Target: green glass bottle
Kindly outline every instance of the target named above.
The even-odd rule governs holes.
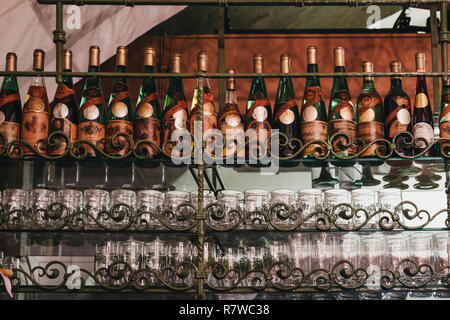
[[[175,157],[183,157],[182,152],[177,150],[178,149],[173,150],[173,146],[171,144],[167,144],[168,141],[177,141],[180,135],[189,133],[189,112],[184,89],[182,77],[175,77],[170,78],[168,87],[164,102],[163,111],[163,138],[164,152],[171,156],[173,151]],[[181,73],[181,54],[173,53],[171,61],[172,65],[171,70],[172,73]]]
[[[259,158],[263,156],[263,150],[266,150],[266,156],[270,149],[268,143],[272,128],[272,110],[270,102],[268,98],[265,81],[263,77],[255,77],[252,81],[246,108],[245,124],[247,144],[248,148],[246,150],[247,157],[249,160],[249,165],[253,164],[257,165],[255,158]],[[253,73],[263,73],[263,67],[264,59],[262,54],[255,54],[253,58]]]
[[[303,144],[305,144],[315,140],[327,141],[328,135],[328,119],[325,102],[323,97],[319,78],[312,76],[306,78],[306,81],[300,117],[301,128],[300,133]],[[317,47],[313,46],[307,47],[307,73],[318,73],[318,52]],[[302,157],[305,158],[314,158],[314,153],[316,148],[321,148],[323,152],[321,154],[325,154],[324,146],[319,144],[312,144],[303,150]]]
[[[161,145],[161,108],[156,89],[156,80],[150,76],[143,79],[135,109],[134,136],[134,141],[137,143],[142,140],[149,140],[156,144],[159,148]],[[149,47],[145,49],[144,73],[155,73],[155,50]],[[156,147],[145,144],[139,146],[137,151],[140,153],[146,153],[150,156],[154,157],[158,157],[160,153]]]
[[[360,138],[365,146],[377,139],[381,139],[384,138],[384,115],[382,99],[375,89],[374,78],[369,76],[365,76],[363,82],[363,88],[357,100],[357,137]],[[364,152],[362,153],[361,157],[377,157],[376,150],[379,144],[375,143]],[[368,61],[363,63],[363,72],[373,72],[373,63]]]
[[[54,99],[50,106],[51,107],[50,126],[50,133],[57,132],[62,132],[69,138],[69,142],[74,142],[77,138],[78,109],[78,105],[74,90],[72,77],[68,76],[63,76],[63,82],[57,87]],[[63,60],[63,70],[67,72],[72,72],[72,52],[66,48],[63,52],[64,59]],[[49,147],[49,155],[59,155],[63,154],[66,148],[66,142],[62,141],[60,147],[56,148]]]
[[[287,54],[283,54],[280,58],[280,72],[287,75],[280,78],[275,103],[274,110],[273,129],[278,129],[280,133],[284,134],[290,140],[294,138],[300,139],[300,123],[298,106],[296,100],[292,80],[288,75],[290,71],[290,58]],[[296,150],[288,145],[284,147],[280,147],[279,153],[280,157],[292,157]],[[280,138],[280,142],[283,143],[283,138]]]
[[[439,120],[440,137],[450,139],[450,77],[443,82],[442,94],[441,98],[440,121]],[[443,151],[446,155],[450,155],[450,142],[443,142],[442,145]]]
[[[132,103],[128,86],[128,82],[126,77],[122,77],[118,78],[115,78],[108,105],[106,131],[106,144],[105,148],[106,152],[112,155],[118,155],[122,156],[129,152],[129,141],[126,137],[122,136],[117,137],[113,143],[114,137],[119,133],[125,133],[132,137],[133,137],[133,120],[134,120]],[[125,73],[127,68],[127,48],[123,46],[119,46],[117,49],[116,58],[116,73]],[[124,147],[113,145],[115,144],[120,142],[124,143]]]
[[[106,104],[104,99],[100,77],[96,76],[88,76],[86,80],[83,93],[80,104],[80,109],[78,115],[78,139],[88,141],[96,146],[103,151],[104,147],[106,116]],[[89,50],[89,72],[100,72],[100,48],[97,46],[91,46]],[[80,144],[88,153],[88,158],[101,157],[101,155],[97,155],[94,149],[86,144]]]
[[[12,75],[8,75],[4,77],[0,93],[0,133],[4,135],[7,141],[0,140],[0,144],[6,142],[11,142],[12,140],[19,139],[20,135],[20,126],[22,115],[22,110],[19,90],[16,76]],[[9,52],[6,57],[6,65],[5,72],[13,72],[17,71],[17,57],[15,53]]]
[[[329,125],[328,129],[330,140],[333,135],[339,133],[345,134],[353,141],[356,137],[356,114],[349,90],[346,77],[342,76],[334,76],[329,107]],[[333,140],[333,150],[337,155],[344,156],[351,156],[357,153],[356,146],[353,144],[347,149],[340,147],[340,143],[345,144],[346,140],[345,138],[338,138]],[[334,50],[334,59],[335,63],[334,72],[338,73],[345,72],[345,49],[342,47],[336,47]]]

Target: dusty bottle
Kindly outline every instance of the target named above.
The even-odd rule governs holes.
[[[245,120],[247,145],[248,147],[246,151],[250,166],[252,162],[256,162],[255,159],[268,155],[268,151],[270,148],[268,143],[272,128],[272,111],[270,101],[268,98],[265,81],[263,77],[255,77],[252,81],[247,103]],[[255,54],[253,58],[253,73],[263,73],[263,67],[264,59],[261,54]]]
[[[141,86],[140,91],[136,105],[135,113],[134,132],[134,141],[137,143],[142,140],[149,140],[156,144],[159,148],[161,145],[161,108],[156,89],[156,80],[150,76],[143,79]],[[144,73],[155,73],[155,50],[149,47],[145,49]],[[160,153],[157,148],[148,144],[138,146],[138,153],[145,153],[153,157],[157,157]]]
[[[48,97],[45,84],[44,77],[40,76],[36,76],[32,81],[31,85],[28,92],[23,109],[22,119],[21,134],[22,139],[30,145],[33,146],[40,140],[47,140],[49,132],[49,117],[50,113]],[[45,52],[37,48],[34,52],[33,69],[35,71],[44,71]],[[42,154],[47,154],[46,145],[42,143],[39,143],[37,149]],[[29,156],[34,154],[31,149],[24,145],[23,147],[24,155]]]
[[[304,93],[300,117],[300,122],[301,138],[304,145],[315,140],[319,140],[327,142],[328,134],[328,118],[325,104],[321,89],[320,80],[316,76],[311,76],[306,79],[306,83]],[[307,73],[318,73],[318,66],[317,49],[314,45],[307,48]],[[326,150],[323,150],[323,145],[317,144],[312,144],[303,150],[302,157],[305,158],[314,158],[314,153],[316,148],[321,148],[324,154]]]
[[[88,141],[102,150],[104,149],[105,130],[106,120],[106,104],[104,99],[100,77],[96,76],[88,76],[86,80],[83,93],[80,104],[80,108],[78,116],[78,139]],[[91,46],[89,50],[89,63],[88,72],[100,72],[100,48],[97,46]],[[88,158],[100,156],[96,154],[95,150],[86,144],[80,144],[81,147],[86,150]]]
[[[74,142],[77,138],[78,109],[78,105],[74,90],[72,77],[68,76],[63,76],[63,83],[59,84],[56,91],[54,99],[50,106],[52,110],[50,120],[50,133],[57,132],[55,131],[62,132],[69,138],[69,142]],[[72,52],[66,48],[63,52],[63,71],[70,72],[72,71]],[[66,143],[64,139],[62,139],[60,147],[53,147],[49,146],[49,155],[60,155],[64,153],[66,148]]]
[[[20,135],[20,126],[22,115],[22,110],[18,85],[16,76],[12,75],[6,75],[3,80],[2,86],[0,90],[0,133],[4,135],[6,141],[0,140],[0,144],[13,141],[11,140],[19,139]],[[6,57],[6,66],[5,71],[9,71],[13,72],[17,71],[17,57],[15,53],[9,52]]]
[[[112,92],[110,96],[107,115],[106,134],[106,142],[105,151],[110,154],[123,156],[129,152],[129,139],[124,136],[117,136],[117,134],[122,133],[128,134],[131,137],[133,137],[133,109],[127,79],[126,77],[122,77],[118,78],[115,78]],[[127,48],[123,46],[119,46],[117,49],[116,60],[116,72],[121,73],[125,73],[127,68]]]
[[[223,152],[223,157],[231,157],[236,153],[236,158],[245,159],[245,137],[243,121],[237,102],[236,82],[234,78],[231,77],[226,80],[225,108],[220,116],[218,121],[219,129],[222,134],[224,143]],[[227,72],[231,75],[235,73],[234,69]],[[239,142],[236,144],[235,140]]]
[[[364,145],[360,146],[361,149],[376,140],[384,138],[384,116],[382,99],[375,89],[374,78],[370,76],[365,76],[363,82],[363,88],[357,100],[357,137],[361,139]],[[363,154],[362,152],[361,157],[377,157],[376,150],[379,144],[374,142]],[[363,71],[368,73],[373,72],[373,63],[368,61],[363,63]]]
[[[329,119],[329,125],[328,130],[330,138],[337,133],[342,133],[347,135],[352,142],[356,137],[356,114],[354,105],[349,91],[346,77],[342,76],[334,76],[333,81],[328,117]],[[344,137],[333,139],[333,149],[336,154],[346,156],[350,156],[355,154],[357,150],[354,144],[345,149],[340,147],[340,143],[345,144],[347,141]],[[335,63],[334,72],[338,73],[345,72],[345,51],[343,47],[336,47],[334,50],[334,59]]]

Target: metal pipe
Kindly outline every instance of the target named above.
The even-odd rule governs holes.
[[[440,35],[441,51],[441,56],[442,62],[441,67],[443,72],[447,72],[448,70],[448,47],[449,37],[447,25],[448,24],[447,9],[447,1],[442,1],[441,6],[441,31]],[[448,75],[447,75],[443,77],[444,82]]]
[[[439,33],[437,19],[437,5],[433,4],[430,9],[430,17],[431,39],[432,63],[432,72],[439,72]],[[437,114],[439,113],[440,97],[440,83],[439,78],[435,77],[433,80],[433,85],[434,109],[434,113]]]
[[[282,5],[295,6],[360,6],[372,4],[383,5],[410,5],[413,3],[417,5],[422,4],[440,3],[440,0],[194,0],[190,1],[174,0],[61,0],[64,4],[87,5],[122,5],[126,6],[143,5],[217,5],[222,3],[228,6],[236,5],[247,6],[278,6]],[[43,4],[55,4],[60,0],[38,0],[38,3]]]
[[[407,77],[415,77],[419,76],[432,77],[441,77],[446,76],[449,74],[443,70],[443,72],[402,72],[398,73],[386,72],[364,73],[362,72],[330,73],[291,73],[288,75],[292,78],[306,78],[312,76],[320,78],[332,78],[338,75],[348,77],[358,77],[360,78],[368,76],[375,77],[390,77],[394,76]],[[179,77],[184,79],[189,78],[193,79],[197,77],[197,73],[186,73],[182,74],[170,73],[127,73],[105,72],[61,72],[62,76],[82,77],[95,76],[106,78],[116,78],[120,77],[135,78],[151,77],[158,78],[170,78]],[[58,74],[55,72],[15,71],[17,72],[0,71],[0,76],[14,75],[18,77],[32,77],[38,75],[46,77],[54,77]],[[282,73],[262,73],[258,74],[254,73],[236,73],[232,75],[235,78],[254,78],[258,77],[269,78],[279,78],[286,75]],[[206,77],[219,79],[221,78],[229,78],[229,73],[208,73]]]
[[[63,45],[65,42],[65,33],[63,27],[63,4],[61,0],[56,3],[56,28],[53,33],[54,35],[54,42],[56,45],[56,81],[59,85],[63,82],[63,78],[62,74],[63,68],[62,64],[63,56]]]
[[[225,14],[226,8],[222,5],[218,10],[218,69],[218,73],[225,73],[225,18]],[[225,83],[225,79],[221,79],[218,81],[219,97],[219,113],[223,112],[225,108],[225,91],[226,87]]]

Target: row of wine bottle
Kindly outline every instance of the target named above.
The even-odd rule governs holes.
[[[433,143],[434,137],[432,113],[424,75],[417,77],[416,95],[413,108],[408,96],[402,88],[401,77],[391,77],[391,87],[383,102],[375,88],[373,76],[364,77],[363,88],[354,106],[345,76],[334,76],[328,113],[323,96],[319,78],[313,76],[307,77],[301,108],[297,105],[292,81],[290,77],[290,57],[285,54],[280,57],[281,73],[287,74],[280,78],[273,113],[263,77],[253,78],[244,117],[240,112],[237,104],[236,85],[232,69],[227,80],[225,110],[218,116],[215,110],[213,97],[207,77],[203,82],[203,128],[204,138],[210,134],[212,129],[219,129],[227,140],[255,139],[261,144],[267,141],[272,129],[277,129],[291,139],[296,138],[306,143],[319,139],[325,141],[336,133],[344,133],[353,139],[359,137],[366,145],[382,137],[391,140],[400,131],[411,131],[415,138],[422,138],[428,143]],[[71,77],[65,76],[56,91],[53,102],[49,103],[43,76],[38,76],[33,79],[22,110],[16,77],[10,74],[4,78],[0,94],[0,131],[10,141],[19,137],[31,146],[41,139],[47,139],[52,132],[63,131],[72,142],[78,139],[86,140],[113,155],[122,155],[128,152],[127,139],[120,137],[126,148],[116,148],[111,139],[118,133],[125,133],[133,137],[136,143],[142,140],[149,140],[159,146],[187,130],[194,135],[196,128],[194,124],[198,119],[199,82],[196,87],[190,110],[187,105],[182,79],[178,77],[171,77],[162,109],[156,91],[156,80],[150,76],[143,79],[135,109],[133,108],[126,77],[115,78],[114,85],[108,103],[104,100],[100,78],[96,76],[87,76],[79,109]],[[443,84],[440,124],[440,137],[450,138],[450,80]],[[89,72],[99,72],[100,62],[100,47],[91,45],[89,53]],[[318,73],[317,48],[311,45],[307,50],[307,73]],[[125,73],[127,66],[127,48],[120,45],[117,49],[116,62],[116,72]],[[335,73],[345,72],[345,50],[337,46],[334,50]],[[154,73],[155,50],[149,47],[145,49],[144,73]],[[63,142],[60,146],[39,144],[39,152],[51,155],[62,155],[67,145]],[[45,53],[37,48],[34,52],[33,70],[43,71]],[[352,155],[358,152],[357,147],[343,148],[339,142],[344,138],[333,141],[334,151],[339,154]],[[197,57],[198,70],[206,72],[208,68],[207,52],[200,52]],[[6,71],[17,71],[17,58],[14,53],[7,53]],[[296,147],[291,144],[283,144],[278,151],[281,157],[293,156]],[[63,71],[72,71],[72,52],[64,49]],[[263,55],[255,54],[253,60],[254,73],[263,73]],[[182,55],[173,53],[171,72],[180,73]],[[425,54],[416,53],[417,72],[425,72]],[[399,151],[407,155],[413,152],[422,152],[427,144],[420,139],[414,151],[405,148]],[[317,144],[312,144],[301,153],[304,158],[313,157]],[[376,143],[362,153],[362,157],[375,157],[377,145]],[[223,152],[224,157],[233,154],[236,149],[236,144],[227,144]],[[151,156],[159,156],[159,150],[150,145],[141,145]],[[393,60],[390,66],[392,72],[401,72],[401,63]],[[373,62],[363,62],[363,72],[373,72]],[[95,150],[88,145],[83,145],[89,156],[96,157]],[[26,145],[23,149],[26,156],[34,154]],[[240,150],[236,156],[245,158],[245,150]],[[210,137],[206,143],[207,149],[214,139]],[[431,148],[425,156],[433,155]],[[166,152],[170,154],[173,149],[167,148]],[[244,129],[252,133],[244,135]]]

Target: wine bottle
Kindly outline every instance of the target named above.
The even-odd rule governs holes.
[[[150,76],[143,79],[135,110],[134,135],[135,144],[142,140],[149,140],[156,144],[159,148],[161,144],[161,108],[156,90],[156,80]],[[149,46],[145,51],[144,73],[155,73],[155,50]],[[142,153],[145,149],[149,156],[155,157],[159,155],[160,153],[156,147],[148,145],[142,145],[137,148]]]
[[[204,77],[203,82],[203,90],[204,94],[203,99],[203,139],[212,134],[212,130],[217,128],[217,115],[215,111],[215,107],[213,101],[214,100],[208,79]],[[198,106],[199,94],[199,83],[197,79],[197,84],[195,89],[191,106],[191,114],[190,131],[193,137],[196,137],[196,128],[200,128],[200,124],[196,124],[199,120],[198,114],[199,104]],[[197,59],[198,65],[198,71],[208,72],[207,71],[208,56],[206,52],[199,52]],[[210,144],[214,142],[214,137],[209,137],[206,142],[206,155],[215,156],[214,151]]]
[[[59,84],[57,88],[53,102],[50,105],[52,111],[50,119],[50,134],[57,131],[62,132],[68,137],[69,142],[74,142],[77,138],[78,109],[78,105],[73,87],[73,81],[71,76],[63,76],[63,83]],[[63,70],[67,72],[72,72],[72,52],[66,48],[63,52]],[[49,146],[49,155],[60,155],[64,153],[66,148],[66,141],[62,139],[61,147],[53,147]]]
[[[106,152],[112,155],[118,155],[122,156],[128,153],[130,144],[128,139],[123,136],[117,136],[115,140],[114,137],[121,132],[127,134],[133,138],[133,111],[131,98],[126,77],[120,77],[115,79],[111,95],[110,96],[107,114],[106,135],[106,144],[105,148]],[[127,48],[123,46],[119,46],[117,49],[116,58],[116,73],[125,73],[127,66]]]
[[[360,147],[361,149],[376,140],[384,138],[384,116],[382,99],[376,90],[373,77],[369,76],[365,76],[363,82],[363,88],[357,100],[357,137],[361,139],[363,143]],[[361,157],[377,157],[376,150],[379,144],[374,142],[366,151],[361,154]],[[369,73],[373,71],[373,63],[366,60],[363,64],[363,72]]]
[[[328,120],[325,102],[323,97],[319,78],[312,76],[308,76],[306,81],[300,117],[301,128],[300,133],[303,145],[315,140],[327,141],[328,135]],[[318,52],[317,47],[313,46],[307,47],[307,73],[314,73],[318,72]],[[302,157],[305,158],[314,158],[314,153],[316,148],[321,148],[323,152],[321,154],[325,154],[325,150],[323,150],[323,145],[316,144],[312,144],[303,150]]]
[[[47,139],[49,132],[49,104],[44,77],[38,75],[33,79],[27,95],[23,109],[21,132],[22,140],[28,143],[29,145],[34,146],[37,141]],[[38,72],[44,70],[45,51],[39,49],[35,49],[33,57],[33,70]],[[40,142],[37,149],[42,154],[47,154],[46,145]],[[34,154],[31,149],[24,145],[23,147],[24,155],[29,156]]]
[[[225,108],[218,120],[220,130],[222,134],[224,143],[223,156],[226,157],[231,157],[235,152],[238,158],[245,159],[245,150],[244,145],[245,141],[245,137],[243,121],[237,102],[236,82],[234,77],[229,77],[226,82]],[[227,70],[230,75],[234,74],[235,70]],[[234,141],[237,140],[238,144]]]
[[[421,75],[417,77],[416,86],[416,92],[413,113],[413,134],[416,141],[414,151],[415,155],[424,151],[427,147],[433,143],[434,139],[434,129],[432,112],[428,95],[426,81],[425,77]],[[415,57],[416,63],[416,72],[425,72],[425,54],[421,53],[417,53]],[[426,157],[432,156],[433,152],[431,147],[423,156]]]
[[[280,72],[286,75],[280,78],[275,102],[274,110],[273,129],[278,129],[280,133],[285,135],[290,140],[294,138],[300,139],[300,125],[298,105],[295,98],[295,94],[291,78],[288,75],[290,71],[290,65],[291,59],[287,54],[283,54],[280,58]],[[295,149],[288,145],[280,148],[279,153],[280,157],[290,157],[295,153]],[[283,138],[280,136],[280,143],[284,142]]]
[[[347,135],[352,142],[356,137],[356,124],[355,120],[356,116],[355,108],[349,91],[346,77],[342,76],[334,76],[329,107],[329,125],[328,129],[330,138],[337,133],[342,133]],[[336,154],[344,156],[351,156],[356,154],[356,148],[353,143],[348,149],[340,148],[340,144],[346,144],[346,138],[340,137],[333,140],[333,149]],[[334,71],[336,73],[345,72],[345,49],[342,47],[336,47],[334,50],[334,60],[335,64]]]
[[[250,161],[251,158],[259,158],[265,155],[263,153],[263,149],[267,152],[269,147],[268,143],[272,128],[272,111],[270,101],[268,98],[265,81],[263,77],[255,77],[252,81],[246,108],[246,130],[248,145],[247,151],[250,166],[253,161]],[[264,59],[262,54],[255,54],[253,58],[253,73],[263,73],[263,67]]]
[[[78,139],[88,141],[96,146],[103,151],[104,147],[106,116],[106,103],[104,99],[100,77],[96,76],[90,76],[86,78],[83,95],[81,99],[78,123]],[[100,72],[100,48],[97,46],[91,46],[89,50],[89,63],[88,72]],[[88,153],[88,157],[97,157],[95,150],[86,144],[79,144]]]
[[[450,81],[450,77],[444,80],[443,83],[442,94],[441,98],[440,121],[439,130],[440,128],[440,137],[449,139],[450,137]],[[441,142],[443,150],[446,156],[450,154],[450,142]]]
[[[411,132],[411,106],[410,99],[402,87],[402,81],[401,77],[395,76],[391,78],[391,87],[384,100],[384,112],[386,116],[385,121],[385,129],[386,139],[392,142],[394,137],[400,132],[406,131]],[[401,72],[401,61],[392,61],[390,65],[391,72]],[[399,152],[404,155],[410,155],[411,151],[403,146],[402,143],[398,143],[396,147]]]
[[[170,79],[163,107],[163,142],[165,145],[164,151],[171,156],[173,151],[175,157],[183,157],[182,153],[177,150],[173,150],[173,146],[170,144],[165,144],[169,141],[177,141],[180,135],[189,131],[189,113],[184,90],[183,82],[180,77],[174,77]],[[176,53],[172,55],[172,61],[171,73],[180,73],[181,69],[181,54]]]
[[[12,75],[6,75],[3,80],[2,86],[0,90],[0,133],[4,135],[7,141],[0,141],[0,143],[10,142],[20,137],[20,124],[22,116],[22,110],[18,85],[16,76]],[[11,52],[6,55],[6,65],[5,72],[13,72],[17,71],[17,58],[16,54]]]

